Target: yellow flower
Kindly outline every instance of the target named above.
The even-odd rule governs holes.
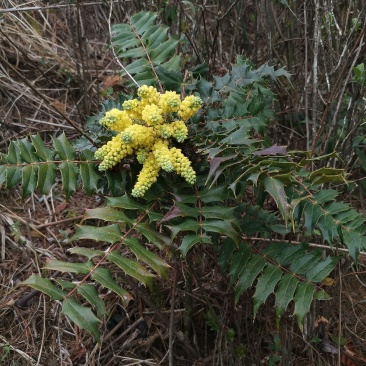
[[[135,154],[138,161],[142,164],[142,168],[138,176],[137,181],[132,191],[132,195],[141,198],[156,180],[161,169],[170,172],[176,171],[180,175],[189,183],[193,185],[196,180],[196,175],[189,160],[180,149],[170,147],[172,138],[181,143],[188,137],[188,129],[185,122],[196,113],[202,104],[202,100],[198,97],[192,95],[187,97],[181,102],[180,95],[173,91],[168,91],[161,95],[154,87],[143,85],[138,90],[138,98],[125,101],[123,105],[124,111],[115,108],[107,112],[105,116],[100,120],[100,124],[119,133],[114,138],[95,152],[95,158],[101,160],[99,170],[107,170],[113,167],[128,155]]]
[[[160,167],[156,160],[155,156],[151,152],[147,157],[140,172],[136,183],[132,191],[132,196],[137,197],[142,197],[151,186],[152,184],[156,182],[160,169]]]
[[[136,99],[131,99],[133,100],[128,100],[124,102],[123,102],[122,106],[126,112],[129,117],[134,120],[141,120],[142,118],[141,113],[144,106]]]
[[[111,141],[110,141],[95,152],[95,159],[103,159],[99,166],[99,170],[102,171],[107,170],[111,168],[117,164],[125,157],[132,154],[133,150],[131,146],[126,145],[122,140],[120,135],[116,135],[118,136],[113,137]]]
[[[176,92],[172,91],[168,91],[166,92],[160,96],[159,107],[162,109],[163,113],[170,113],[177,112],[181,103],[180,97]]]
[[[190,118],[200,109],[202,105],[202,101],[200,98],[193,95],[190,95],[185,98],[181,103],[180,107],[179,108],[178,115],[183,121],[187,121]]]
[[[189,159],[182,153],[180,149],[174,148],[170,149],[170,150],[172,158],[172,163],[177,174],[181,175],[188,183],[193,184],[195,183],[196,179],[196,174],[192,167],[191,168],[191,163]]]
[[[138,95],[141,99],[140,103],[144,106],[148,105],[149,104],[153,104],[157,105],[159,101],[160,97],[160,93],[153,86],[149,86],[143,85],[138,90]]]
[[[132,124],[132,121],[125,111],[121,111],[116,108],[113,109],[109,111],[107,111],[105,117],[104,117],[100,120],[100,124],[105,127],[113,131],[120,132],[121,132],[126,128]]]
[[[172,124],[169,124],[165,123],[155,127],[154,128],[158,136],[162,138],[167,139],[173,135],[174,131]]]
[[[188,129],[186,125],[183,121],[173,121],[170,126],[173,130],[172,136],[180,143],[184,141],[187,138],[188,134]]]
[[[145,106],[142,112],[142,118],[146,123],[149,126],[153,126],[162,124],[163,122],[162,110],[156,105],[154,104],[150,104]]]
[[[140,148],[142,147],[147,148],[151,147],[154,142],[155,138],[155,133],[153,129],[149,127],[143,126],[138,124],[134,124],[129,126],[125,131],[121,133],[121,137],[124,143],[128,144],[134,148]]]
[[[136,151],[136,157],[139,163],[142,164],[146,161],[147,155],[146,149],[145,148],[141,148]]]
[[[174,167],[172,161],[172,156],[170,151],[168,147],[168,141],[157,140],[152,149],[152,151],[155,157],[157,162],[162,169],[168,172],[170,172],[174,171]]]

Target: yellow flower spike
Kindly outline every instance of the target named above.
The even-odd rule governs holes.
[[[138,90],[138,95],[141,99],[140,103],[145,106],[150,104],[154,104],[157,105],[159,101],[160,97],[160,93],[153,86],[149,86],[143,85]]]
[[[170,125],[173,130],[172,136],[180,143],[184,141],[187,138],[188,134],[188,129],[186,125],[183,121],[174,121],[176,122],[172,122],[171,125]]]
[[[200,98],[193,95],[189,95],[191,96],[188,96],[182,101],[178,112],[178,116],[184,121],[186,121],[190,118],[200,109],[202,105],[202,101]]]
[[[99,159],[103,159],[99,166],[99,170],[102,171],[110,169],[118,163],[125,157],[133,153],[133,148],[123,143],[119,134],[110,141],[95,152],[95,158]]]
[[[156,160],[155,156],[151,152],[147,157],[140,172],[136,183],[132,191],[132,196],[137,197],[143,197],[146,192],[151,186],[152,184],[156,182],[160,169],[160,167]]]
[[[172,161],[173,156],[172,155],[168,147],[168,143],[167,141],[157,140],[152,149],[152,153],[153,153],[155,157],[157,162],[161,168],[167,172],[171,172],[174,171],[174,167]]]
[[[113,131],[120,132],[121,132],[126,128],[132,124],[132,121],[125,111],[121,111],[116,108],[113,109],[109,111],[107,111],[105,117],[104,117],[100,120],[100,124],[105,127]]]
[[[123,108],[126,112],[129,117],[134,120],[141,120],[142,118],[141,114],[144,106],[136,99],[131,99],[133,100],[128,100],[124,102],[123,102],[122,106]]]
[[[163,122],[162,110],[156,105],[154,104],[150,104],[145,106],[142,112],[142,118],[146,123],[149,126],[154,126],[162,124]]]
[[[143,147],[148,148],[152,146],[155,140],[155,133],[153,129],[149,127],[143,126],[138,124],[134,124],[129,127],[123,132],[121,134],[121,138],[123,142],[130,145],[134,148],[141,148]]]
[[[180,97],[176,92],[172,91],[168,91],[166,92],[160,96],[159,106],[165,114],[176,112],[179,110],[179,107],[181,103]]]
[[[196,179],[196,174],[192,167],[191,168],[191,163],[189,159],[182,153],[180,149],[174,148],[170,149],[170,150],[172,158],[172,163],[176,172],[184,178],[188,183],[193,184],[195,183]]]
[[[100,124],[119,133],[110,141],[95,152],[95,158],[102,161],[99,166],[99,170],[107,170],[113,167],[128,155],[135,154],[137,160],[143,165],[132,193],[136,197],[142,197],[145,193],[156,180],[161,169],[170,172],[175,171],[185,179],[188,183],[193,184],[196,179],[196,174],[192,168],[189,160],[178,148],[170,148],[170,144],[173,138],[180,143],[188,137],[188,129],[185,122],[196,113],[202,104],[202,100],[198,97],[192,95],[180,100],[180,95],[170,90],[161,95],[154,87],[145,85],[138,89],[138,98],[125,101],[123,105],[123,111],[116,108],[111,110],[100,120]]]
[[[174,131],[172,124],[169,124],[165,123],[155,127],[154,128],[156,131],[158,136],[162,138],[167,139],[171,137],[173,135]]]
[[[147,155],[146,149],[144,148],[142,148],[136,151],[136,157],[139,163],[142,164],[146,161]]]

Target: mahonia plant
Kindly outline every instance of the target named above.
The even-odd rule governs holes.
[[[112,168],[124,158],[135,153],[137,161],[143,165],[131,194],[135,197],[142,197],[151,186],[156,181],[160,171],[163,170],[169,173],[174,171],[181,176],[190,184],[194,184],[196,180],[196,174],[192,167],[189,159],[182,152],[180,148],[172,147],[172,143],[175,139],[179,144],[188,137],[188,129],[185,122],[194,115],[202,107],[202,101],[198,96],[190,95],[181,100],[181,96],[174,91],[167,91],[163,94],[158,92],[155,87],[143,85],[138,90],[138,98],[124,101],[122,110],[115,108],[107,112],[105,116],[100,121],[101,125],[118,133],[110,141],[95,152],[95,158],[103,160],[98,167],[101,172]]]

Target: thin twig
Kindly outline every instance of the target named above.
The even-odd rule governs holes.
[[[138,87],[140,86],[130,73],[129,73],[119,59],[115,51],[114,47],[111,47],[113,55],[115,59],[115,60],[122,69],[128,76],[136,85]],[[111,21],[113,6],[113,1],[111,1],[109,14],[108,19],[108,26],[110,38],[110,42],[112,43],[112,30]]]

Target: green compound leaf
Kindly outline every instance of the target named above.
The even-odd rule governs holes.
[[[247,264],[251,258],[252,250],[250,246],[249,246],[245,243],[240,243],[238,249],[233,256],[229,274],[231,279],[230,282],[230,286],[232,286],[234,282],[235,281],[240,277],[247,266]]]
[[[66,195],[66,199],[70,198],[71,195],[76,191],[78,182],[78,169],[76,164],[74,163],[68,162],[64,162],[59,165],[59,169],[61,173],[62,179],[62,184]]]
[[[116,251],[112,251],[107,257],[110,261],[114,263],[128,275],[136,279],[141,282],[146,286],[151,286],[152,280],[155,276],[151,273],[144,267],[135,261],[126,258],[122,256]]]
[[[137,239],[133,238],[126,238],[123,242],[134,254],[138,260],[142,261],[148,265],[156,272],[162,277],[166,277],[168,270],[170,267],[166,262],[154,253],[148,250],[141,245]]]
[[[76,284],[69,281],[61,280],[63,279],[52,278],[52,281],[56,283],[64,290],[70,290],[76,287]]]
[[[160,249],[163,249],[163,247],[170,244],[170,238],[156,231],[153,225],[149,225],[146,221],[135,226],[135,229],[143,235],[147,240],[155,245]]]
[[[254,306],[252,311],[255,317],[258,309],[267,299],[270,294],[273,293],[276,286],[278,282],[281,278],[283,273],[279,267],[269,264],[268,264],[261,276],[260,276],[256,285],[256,290],[253,299]]]
[[[106,288],[107,288],[114,292],[121,297],[124,306],[127,306],[129,302],[132,298],[130,294],[125,290],[120,287],[112,277],[110,272],[109,270],[105,268],[98,267],[92,272],[92,276],[91,274],[92,279],[96,281]]]
[[[186,256],[188,251],[196,244],[201,243],[209,244],[211,243],[211,239],[206,235],[198,236],[200,235],[191,234],[189,234],[184,236],[181,246],[180,245],[179,250],[182,252],[183,256]]]
[[[35,153],[39,158],[40,160],[45,162],[50,161],[54,159],[55,152],[51,150],[47,147],[42,139],[39,135],[35,135],[31,136],[32,145],[33,145],[35,149]]]
[[[26,139],[22,139],[17,141],[19,150],[20,152],[20,156],[24,162],[28,163],[32,163],[40,161],[39,160],[35,154],[33,145]]]
[[[46,294],[53,300],[62,300],[67,293],[56,286],[48,279],[43,278],[38,275],[34,274],[32,274],[28,279],[20,283],[23,285],[26,285],[31,287],[41,292]]]
[[[100,178],[99,174],[96,171],[96,162],[92,160],[94,159],[94,153],[89,150],[85,150],[80,154],[80,158],[84,163],[80,163],[80,175],[82,180],[83,186],[88,195],[90,195],[97,190],[98,186],[98,182]]]
[[[74,322],[78,326],[82,329],[84,329],[91,333],[95,339],[100,345],[100,333],[98,328],[100,323],[100,321],[93,313],[90,308],[81,305],[73,298],[68,298],[63,301],[62,306],[62,312]]]
[[[322,281],[334,268],[336,263],[338,262],[338,258],[337,257],[333,258],[329,257],[327,257],[323,260],[322,260],[315,264],[315,262],[313,266],[310,270],[306,272],[305,277],[310,281],[313,283],[318,283]]]
[[[106,202],[109,206],[117,208],[121,208],[129,210],[138,210],[143,212],[147,210],[149,206],[145,205],[143,205],[139,203],[127,195],[123,195],[122,197],[107,197]]]
[[[267,262],[261,255],[254,254],[248,263],[245,267],[240,277],[236,286],[235,302],[237,302],[244,291],[248,289],[252,285],[254,281],[262,270],[266,266]]]
[[[45,163],[47,164],[42,164],[39,166],[38,175],[37,187],[41,194],[43,194],[47,195],[51,191],[52,187],[55,183],[56,177],[56,165],[53,163]]]
[[[10,166],[7,168],[6,181],[6,188],[10,189],[20,182],[22,175],[22,171],[16,166]]]
[[[7,168],[9,168],[5,165],[0,165],[0,187],[6,182],[7,178]]]
[[[284,189],[284,185],[281,181],[270,176],[268,176],[264,179],[263,184],[264,182],[265,189],[273,198],[275,200],[278,207],[285,221],[288,221],[290,218],[290,205],[288,202],[287,196]]]
[[[22,168],[22,199],[26,198],[29,194],[33,193],[36,188],[37,184],[37,175],[39,168],[39,166],[35,165],[29,165]]]
[[[79,263],[66,262],[53,259],[52,259],[48,261],[47,261],[44,267],[45,268],[51,270],[59,271],[64,272],[68,272],[82,274],[88,274],[91,270],[93,267],[93,263],[91,262]]]
[[[100,298],[95,287],[95,286],[83,283],[77,289],[77,293],[84,297],[88,302],[90,304],[95,307],[95,308],[97,312],[98,318],[100,318],[106,313],[106,309],[104,301]]]
[[[158,14],[142,11],[130,17],[130,24],[118,24],[113,26],[112,31],[112,43],[119,57],[124,60],[128,59],[129,61],[124,71],[132,75],[139,85],[150,85],[156,82],[153,71],[155,67],[162,66],[166,69],[175,71],[179,70],[180,64],[180,56],[175,54],[179,42],[168,36],[169,27],[159,24],[154,25]]]
[[[71,237],[69,241],[74,241],[82,239],[90,239],[98,241],[103,241],[112,244],[120,240],[122,235],[118,224],[107,225],[109,226],[98,227],[85,225],[79,226],[75,234]]]
[[[303,320],[305,316],[308,312],[310,308],[310,305],[312,301],[315,290],[314,286],[310,283],[306,282],[303,282],[298,285],[294,297],[295,307],[294,314],[297,319],[300,329],[303,330]]]
[[[132,224],[134,220],[129,219],[124,212],[118,209],[108,206],[107,207],[103,207],[92,209],[87,209],[83,218],[83,220],[90,219],[100,219],[105,221],[118,222],[123,222],[128,224]]]
[[[275,310],[276,308],[276,322],[278,328],[281,317],[286,310],[290,302],[293,300],[295,291],[299,283],[298,279],[297,279],[292,275],[287,273],[283,275],[278,285],[278,288],[275,293],[276,301]]]
[[[61,135],[56,138],[53,138],[53,142],[56,152],[59,156],[61,160],[69,161],[75,159],[75,151],[73,147],[72,147],[65,134],[66,133],[62,133]]]
[[[81,247],[76,247],[68,250],[70,253],[74,254],[78,254],[87,257],[89,261],[90,260],[95,257],[97,256],[101,256],[105,254],[103,251],[93,249],[89,248]]]

